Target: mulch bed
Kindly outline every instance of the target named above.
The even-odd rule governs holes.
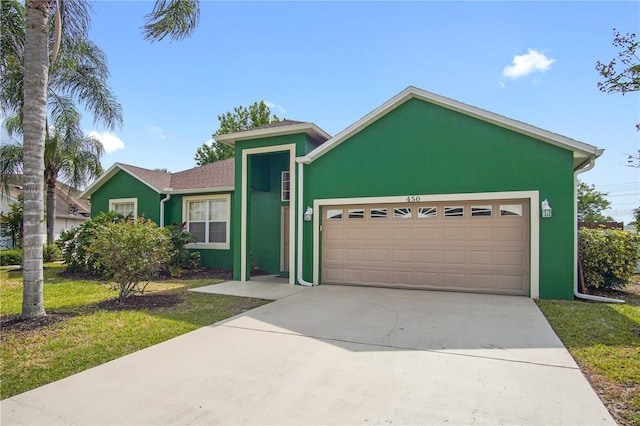
[[[129,297],[122,303],[116,298],[100,302],[95,306],[99,309],[110,310],[114,311],[170,308],[177,305],[183,301],[183,296],[171,293],[149,293],[142,295],[134,295]],[[77,314],[69,313],[47,312],[46,316],[38,318],[24,320],[20,318],[20,314],[0,315],[0,331],[4,333],[8,331],[19,333],[33,331],[71,318]],[[234,273],[230,270],[215,268],[199,268],[190,270],[185,269],[178,278],[166,276],[154,279],[160,281],[175,279],[185,280],[198,279],[208,279],[231,280]],[[63,277],[79,280],[97,280],[96,276],[86,273],[71,273],[64,271],[58,274]],[[266,271],[256,270],[250,275],[267,275]],[[249,307],[238,306],[240,313]]]
[[[100,309],[115,311],[128,310],[139,310],[159,308],[169,308],[174,306],[183,301],[183,297],[176,294],[150,293],[152,294],[134,295],[127,297],[121,304],[118,299],[111,299],[98,303],[97,307]]]
[[[0,315],[0,329],[2,333],[0,333],[0,339],[4,332],[10,331],[18,333],[31,331],[57,323],[71,318],[76,315],[72,313],[47,313],[47,315],[43,317],[28,319],[21,319],[20,314]]]
[[[203,268],[189,269],[185,269],[181,271],[180,276],[176,277],[172,277],[167,274],[163,274],[153,279],[159,281],[182,279],[186,280],[197,279],[208,279],[233,280],[233,271],[219,268]],[[72,279],[83,280],[95,280],[100,278],[92,274],[83,272],[73,273],[65,271],[62,271],[59,276]],[[268,275],[268,272],[261,270],[253,270],[250,276]]]

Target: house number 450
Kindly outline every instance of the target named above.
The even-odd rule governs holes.
[[[420,196],[407,196],[406,199],[407,202],[412,203],[420,202]]]

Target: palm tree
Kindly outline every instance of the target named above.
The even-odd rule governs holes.
[[[24,151],[23,166],[24,210],[23,217],[24,223],[23,246],[23,289],[22,318],[33,318],[45,315],[43,295],[43,262],[44,224],[42,220],[44,211],[43,199],[44,171],[44,146],[46,119],[46,94],[48,78],[48,40],[47,21],[49,17],[50,5],[48,1],[26,0],[26,25],[24,51],[24,86],[23,107]]]
[[[86,3],[76,2],[67,2],[55,10],[66,20],[65,30],[60,32],[60,49],[51,49],[59,53],[48,69],[47,104],[49,115],[45,129],[45,182],[47,186],[46,204],[47,232],[47,242],[53,243],[55,211],[55,187],[60,171],[72,187],[87,183],[85,179],[95,177],[103,170],[99,162],[103,149],[97,140],[85,138],[80,129],[80,116],[75,103],[81,102],[94,115],[94,121],[102,122],[112,129],[122,122],[122,109],[107,85],[109,74],[104,53],[92,42],[87,39],[90,9]],[[1,91],[3,113],[12,112],[5,120],[5,128],[12,135],[21,135],[23,131],[24,64],[22,55],[24,35],[24,7],[16,0],[2,0],[2,9],[9,17],[4,20],[7,26],[14,29],[8,42],[2,44],[3,60]],[[18,144],[2,147],[2,186],[7,187],[8,172],[19,173],[23,164],[23,147]],[[74,160],[71,155],[82,155]],[[56,130],[49,130],[50,124]]]
[[[24,52],[24,88],[23,105],[24,151],[23,170],[25,187],[25,225],[23,246],[24,254],[23,293],[22,318],[30,318],[46,315],[43,304],[42,283],[43,285],[42,245],[44,238],[44,229],[42,221],[43,211],[44,163],[44,148],[46,117],[47,89],[47,81],[49,61],[48,54],[48,21],[52,5],[49,0],[25,0],[26,24]],[[159,41],[168,35],[173,39],[180,39],[189,36],[195,28],[199,18],[199,2],[195,0],[157,0],[153,10],[146,18],[146,22],[143,28],[145,38],[151,41]],[[56,0],[56,4],[66,4],[65,0]]]
[[[96,139],[92,137],[85,137],[81,131],[78,122],[70,128],[64,129],[54,129],[52,134],[46,129],[44,149],[44,179],[46,187],[46,222],[47,242],[51,244],[54,240],[54,233],[56,202],[55,190],[58,182],[62,180],[70,186],[77,188],[85,185],[104,172],[100,160],[104,151],[102,144]],[[0,158],[2,162],[3,177],[10,177],[20,173],[23,166],[24,150],[21,144],[17,143],[0,146]],[[4,186],[10,182],[3,182]]]

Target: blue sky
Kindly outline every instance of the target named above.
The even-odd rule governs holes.
[[[140,28],[153,3],[148,1],[99,1],[94,4],[95,14],[90,37],[106,52],[112,77],[110,83],[124,109],[125,126],[109,138],[120,146],[110,146],[103,160],[105,168],[119,161],[147,168],[166,168],[173,172],[193,168],[195,151],[218,127],[217,115],[263,99],[279,117],[313,122],[332,135],[337,133],[407,87],[411,85],[606,149],[593,170],[580,177],[609,193],[614,208],[608,213],[620,220],[631,221],[631,209],[640,206],[639,170],[625,166],[627,154],[637,151],[640,137],[634,126],[640,121],[640,94],[602,94],[597,88],[596,60],[608,61],[618,54],[611,42],[613,27],[625,32],[640,32],[640,2],[247,2],[202,1],[200,26],[191,38],[178,42],[147,43],[142,38]],[[85,116],[85,131],[106,132]]]

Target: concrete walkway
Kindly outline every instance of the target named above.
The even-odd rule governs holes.
[[[516,297],[333,286],[325,285],[302,291],[230,319],[203,328],[57,382],[0,402],[2,424],[354,424],[616,424],[531,299]]]
[[[278,300],[308,289],[309,287],[288,284],[286,279],[274,276],[261,276],[244,282],[238,281],[228,281],[192,289],[190,291],[214,294],[220,294],[263,299],[270,300]]]

